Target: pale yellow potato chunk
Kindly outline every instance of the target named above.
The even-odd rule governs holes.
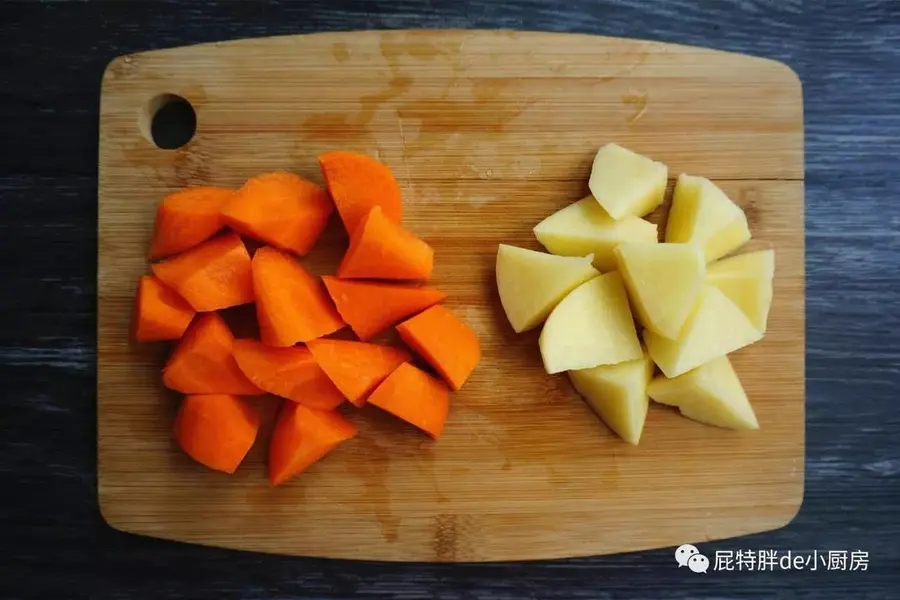
[[[597,415],[610,429],[627,442],[634,445],[639,443],[648,410],[649,400],[647,388],[655,367],[646,352],[641,358],[612,365],[604,365],[588,369],[569,371],[568,375],[575,388]]]
[[[737,249],[751,239],[746,216],[740,207],[736,204],[717,186],[707,178],[681,174],[676,182],[665,234],[665,242],[684,243],[692,242],[701,245],[707,262],[711,262]]]
[[[649,355],[667,377],[674,378],[719,357],[761,340],[762,333],[754,327],[745,314],[715,286],[703,284],[696,305],[684,326],[681,334],[677,340],[669,340],[645,328],[643,335]]]
[[[741,214],[725,227],[714,234],[704,243],[704,252],[708,262],[713,262],[725,256],[738,249],[752,239],[745,213],[741,212]]]
[[[607,213],[614,219],[621,219],[628,216],[641,217],[651,212],[663,202],[667,181],[668,169],[666,165],[639,154],[613,143],[608,143],[600,149],[594,159],[589,181],[589,188],[592,194]]]
[[[658,376],[651,381],[648,387],[648,395],[659,403],[678,407],[682,415],[693,420],[710,425],[731,429],[748,430],[759,430],[759,423],[742,385],[727,356],[721,356],[699,367],[673,379],[668,379],[664,376]]]
[[[705,277],[706,265],[702,249],[694,244],[666,243],[661,244],[623,243],[615,249],[618,265],[639,320],[643,326],[666,338],[676,339],[694,306]]]
[[[563,208],[540,222],[533,230],[537,239],[551,253],[564,256],[584,256],[592,253],[594,257],[594,266],[602,272],[606,272],[617,269],[614,248],[623,242],[640,242],[655,243],[658,239],[658,231],[656,225],[638,217],[628,216],[618,220],[613,219],[599,204],[593,196],[589,196]]]
[[[717,287],[744,312],[756,329],[764,333],[767,328],[768,317],[773,298],[773,282],[775,267],[775,250],[763,250],[735,256],[720,260],[708,266],[706,281]]]
[[[546,320],[539,339],[540,349],[546,373],[552,374],[570,370],[589,368],[605,364],[615,364],[640,358],[642,354],[622,277],[616,270],[605,275],[591,279],[574,290],[557,305]]]
[[[500,243],[496,260],[496,278],[501,304],[512,327],[518,333],[531,329],[542,323],[561,300],[571,291],[586,281],[600,274],[592,265],[592,257],[563,257]]]

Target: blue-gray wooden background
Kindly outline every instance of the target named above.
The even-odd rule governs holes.
[[[448,599],[757,598],[900,598],[900,209],[900,0],[607,0],[511,0],[265,1],[137,0],[108,2],[0,1],[0,384],[0,598],[437,598]],[[805,86],[808,392],[806,497],[801,512],[791,525],[777,532],[704,546],[703,551],[748,549],[868,551],[867,572],[815,571],[723,572],[696,575],[676,567],[670,550],[592,559],[523,564],[463,566],[369,564],[275,557],[188,546],[126,535],[108,529],[97,511],[95,479],[96,173],[99,82],[107,61],[120,54],[207,41],[314,31],[413,27],[507,28],[583,32],[693,44],[766,56],[787,62],[798,72]]]

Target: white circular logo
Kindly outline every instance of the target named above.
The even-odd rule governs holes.
[[[698,553],[690,557],[688,561],[688,568],[695,573],[707,573],[709,566],[709,559],[703,555]]]
[[[675,553],[675,558],[679,568],[688,565],[688,561],[692,556],[700,554],[696,546],[689,544],[684,544],[679,546]]]

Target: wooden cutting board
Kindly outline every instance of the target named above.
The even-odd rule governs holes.
[[[580,35],[474,31],[394,31],[320,34],[218,43],[121,57],[110,63],[102,82],[99,169],[98,482],[101,511],[112,527],[134,533],[216,546],[309,556],[420,561],[487,561],[595,555],[706,541],[778,528],[791,520],[802,502],[804,467],[804,331],[803,118],[801,83],[788,67],[768,60],[675,45]],[[454,396],[444,437],[437,443],[373,409],[348,412],[362,433],[283,488],[269,488],[264,469],[268,427],[236,476],[213,473],[188,460],[171,441],[170,428],[179,398],[161,387],[160,369],[169,347],[133,344],[128,337],[135,282],[148,268],[146,257],[156,206],[165,193],[193,184],[237,186],[254,173],[286,168],[321,182],[315,156],[333,148],[374,154],[393,168],[403,188],[407,225],[436,248],[435,285],[449,293],[448,304],[479,332],[485,358],[465,388]],[[745,249],[776,248],[775,298],[766,339],[732,356],[762,425],[758,432],[739,433],[698,425],[661,406],[652,406],[639,448],[615,438],[579,399],[565,377],[542,372],[536,332],[515,336],[505,319],[495,289],[493,270],[498,242],[539,248],[530,229],[553,211],[586,195],[591,158],[601,145],[612,140],[668,164],[673,178],[683,171],[716,180],[747,212],[754,239]],[[196,111],[196,136],[177,151],[158,149],[150,138],[151,111],[163,104],[167,93],[186,98]],[[318,274],[333,270],[346,243],[335,221],[307,263]],[[255,399],[270,419],[277,399]]]

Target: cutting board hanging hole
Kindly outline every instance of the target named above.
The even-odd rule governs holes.
[[[196,114],[194,108],[188,100],[175,94],[161,94],[151,99],[145,106],[141,114],[139,126],[145,138],[161,149],[177,149],[187,144],[193,137],[196,131]]]

